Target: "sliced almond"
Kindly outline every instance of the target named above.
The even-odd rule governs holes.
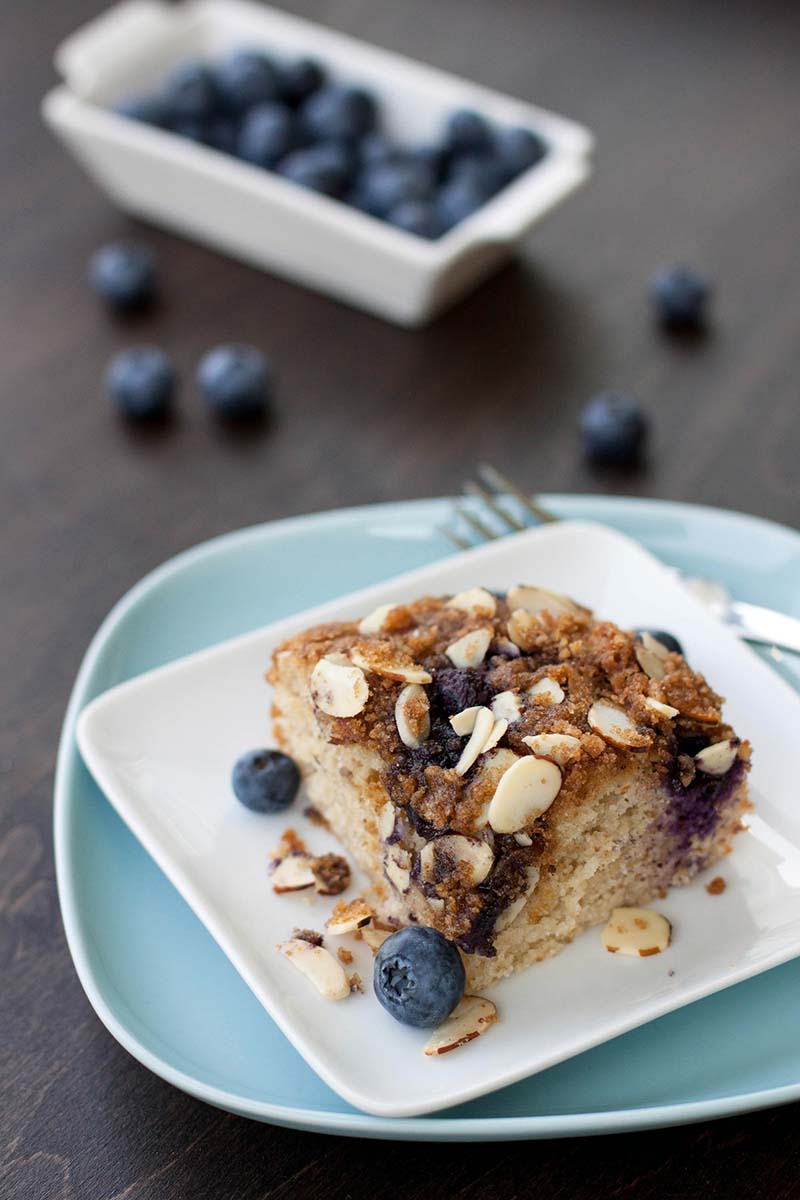
[[[399,694],[395,706],[395,720],[401,741],[409,748],[419,748],[430,735],[430,705],[427,695],[421,685],[414,683],[406,685]]]
[[[670,653],[669,648],[647,631],[643,631],[639,636],[639,640],[645,649],[660,659],[663,663]]]
[[[510,725],[518,720],[522,711],[522,702],[518,693],[510,690],[496,694],[492,701],[491,710],[496,720],[505,719]]]
[[[363,898],[359,897],[348,903],[341,901],[335,906],[331,915],[326,924],[327,933],[333,936],[340,936],[353,931],[369,924],[374,914]]]
[[[493,749],[502,739],[505,735],[509,727],[509,723],[506,719],[502,718],[495,721],[491,731],[485,743],[481,753],[485,753]]]
[[[398,846],[389,846],[384,866],[385,874],[399,892],[404,893],[410,888],[411,875],[410,871],[411,861],[409,853]]]
[[[448,607],[493,617],[496,611],[496,599],[490,592],[483,588],[477,587],[457,593],[447,603]]]
[[[310,685],[312,699],[316,707],[328,715],[335,717],[353,717],[362,711],[369,696],[369,688],[363,672],[358,665],[344,665],[329,658],[321,658],[311,674]]]
[[[628,748],[642,745],[642,736],[629,716],[617,706],[605,701],[597,701],[590,708],[587,719],[591,729],[616,748]]]
[[[481,710],[482,706],[476,705],[462,710],[449,718],[450,723],[453,729],[458,736],[467,736],[473,732],[477,715]]]
[[[364,644],[350,651],[350,661],[364,672],[377,674],[398,681],[407,683],[426,684],[432,682],[432,676],[422,667],[411,661],[405,662],[392,653],[393,648],[386,643]]]
[[[445,653],[452,663],[459,668],[475,668],[483,662],[494,632],[488,628],[480,628],[467,633],[446,648]]]
[[[518,658],[520,655],[520,649],[512,640],[505,638],[497,638],[494,643],[497,653],[503,655],[513,658]]]
[[[551,759],[560,766],[570,759],[580,747],[580,739],[569,734],[555,733],[541,733],[541,734],[526,736],[522,740],[533,752],[536,756]]]
[[[476,790],[480,796],[480,810],[473,821],[475,830],[483,829],[488,823],[488,814],[492,796],[503,774],[521,758],[507,747],[497,747],[482,756],[469,785],[470,795]]]
[[[391,936],[397,930],[378,928],[373,924],[364,927],[361,931],[361,935],[363,939],[374,953],[377,953],[384,941]]]
[[[523,610],[533,616],[537,616],[541,613],[548,612],[554,617],[569,615],[577,616],[587,612],[569,598],[540,587],[517,585],[509,590],[507,594],[507,603],[512,610]]]
[[[447,1019],[435,1029],[424,1049],[425,1056],[439,1056],[466,1044],[480,1036],[498,1019],[495,1005],[484,997],[465,995]]]
[[[610,919],[601,932],[601,939],[604,946],[609,952],[631,956],[648,957],[664,951],[670,945],[671,929],[669,921],[660,914],[648,909],[632,907],[621,907],[613,910]]]
[[[476,887],[488,876],[494,863],[494,854],[488,843],[477,839],[458,834],[447,834],[426,843],[419,855],[421,876],[424,882],[433,882],[438,878],[451,874],[454,867],[464,868],[468,886]]]
[[[673,718],[678,715],[679,710],[652,697],[644,697],[644,703],[647,708],[658,715],[668,718]]]
[[[644,644],[644,640],[637,640],[634,647],[635,656],[642,671],[650,678],[657,681],[664,680],[666,673],[666,668],[663,658],[650,647]],[[650,635],[647,635],[652,643],[656,641]]]
[[[507,624],[509,639],[524,652],[534,646],[535,638],[543,632],[541,626],[534,617],[523,609],[517,609],[512,612]]]
[[[498,833],[515,833],[539,818],[553,803],[561,787],[562,777],[559,767],[548,759],[541,759],[531,755],[520,759],[504,773],[499,782],[489,806],[488,819],[493,830]]]
[[[554,705],[562,703],[565,698],[565,693],[559,683],[550,676],[545,675],[527,690],[527,695],[536,703]]]
[[[379,836],[384,840],[388,839],[392,834],[394,830],[396,811],[394,805],[388,800],[381,808],[378,819],[378,826]]]
[[[465,775],[484,749],[494,727],[494,719],[490,710],[482,707],[476,715],[475,723],[469,740],[463,750],[455,769],[458,775]]]
[[[523,847],[530,847],[533,843],[533,839],[527,834],[523,832],[518,832],[513,835],[517,844]]]
[[[293,938],[277,946],[280,951],[295,967],[312,982],[322,996],[330,1000],[341,1000],[350,994],[350,982],[340,962],[323,947],[313,945],[303,939]]]
[[[312,869],[313,857],[303,854],[290,854],[278,863],[271,875],[271,882],[274,891],[279,894],[307,889],[313,887],[315,883],[315,877]]]
[[[737,739],[728,739],[706,747],[694,756],[694,762],[698,769],[706,774],[714,776],[722,776],[732,767],[738,756],[738,747],[739,743]]]
[[[358,632],[364,635],[379,633],[383,630],[387,617],[393,610],[397,606],[393,604],[384,604],[379,606],[361,620],[358,626]]]
[[[499,914],[494,926],[495,932],[500,932],[509,927],[522,911],[531,895],[535,889],[539,879],[539,869],[535,866],[528,866],[526,873],[526,885],[521,895],[517,897]]]

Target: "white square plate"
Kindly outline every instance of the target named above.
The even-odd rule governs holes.
[[[633,541],[603,526],[564,522],[502,540],[337,600],[131,680],[93,701],[80,716],[77,739],[88,766],[114,806],[198,915],[285,1034],[326,1082],[356,1107],[380,1116],[407,1116],[436,1111],[512,1083],[710,993],[800,955],[800,821],[795,797],[800,770],[800,696],[701,607],[669,570]],[[288,816],[260,817],[237,805],[230,788],[230,766],[243,751],[269,743],[270,691],[263,678],[273,649],[281,640],[317,622],[360,615],[382,602],[410,600],[423,593],[450,593],[478,584],[499,590],[523,580],[568,593],[624,627],[667,627],[681,639],[689,659],[728,700],[725,711],[732,724],[755,745],[751,787],[757,810],[723,866],[726,892],[713,898],[704,891],[705,876],[658,904],[674,925],[674,941],[666,953],[646,959],[625,959],[605,953],[594,929],[553,958],[491,989],[502,1020],[481,1039],[439,1060],[422,1055],[427,1034],[399,1026],[383,1011],[371,993],[371,957],[365,945],[357,946],[356,964],[367,990],[340,1003],[326,1002],[274,947],[297,926],[322,928],[332,902],[273,894],[265,864],[284,827],[293,825],[320,851],[334,847],[329,834],[304,822],[302,797]],[[349,894],[359,894],[357,875]]]

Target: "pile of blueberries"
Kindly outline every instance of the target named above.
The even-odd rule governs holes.
[[[277,173],[298,184],[337,199],[405,231],[429,239],[437,238],[471,215],[510,182],[540,161],[548,151],[544,139],[526,127],[495,127],[476,111],[460,110],[450,115],[441,143],[404,148],[381,132],[378,101],[368,90],[329,80],[322,65],[309,59],[281,63],[256,50],[240,50],[216,62],[187,61],[175,66],[157,93],[129,97],[115,106],[118,114],[151,124]]]

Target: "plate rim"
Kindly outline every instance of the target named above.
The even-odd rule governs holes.
[[[69,855],[69,826],[74,799],[70,786],[71,767],[78,752],[74,728],[105,646],[121,621],[142,599],[193,562],[216,555],[222,548],[275,538],[314,527],[365,525],[372,519],[392,519],[413,514],[419,520],[428,509],[438,516],[449,502],[447,497],[356,506],[253,525],[208,539],[172,557],[142,577],[113,605],[89,644],[76,677],[63,722],[56,767],[54,803],[54,843],[57,889],[68,947],[81,984],[94,1011],[115,1039],[144,1066],[190,1095],[236,1114],[290,1127],[342,1135],[425,1140],[499,1140],[600,1134],[689,1123],[788,1103],[800,1096],[800,1083],[683,1103],[578,1113],[492,1117],[450,1117],[433,1115],[413,1117],[379,1117],[360,1112],[344,1113],[287,1105],[245,1097],[199,1080],[176,1067],[138,1040],[112,1010],[92,969],[84,939]],[[596,506],[598,518],[621,511],[706,515],[745,525],[751,530],[762,525],[800,540],[800,534],[781,523],[722,508],[653,499],[610,496],[550,495],[544,499],[555,507],[584,502]],[[592,520],[585,514],[573,513],[569,520]]]

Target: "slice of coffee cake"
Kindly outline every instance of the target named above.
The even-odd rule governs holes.
[[[721,719],[721,700],[681,656],[650,635],[625,632],[568,599],[536,587],[518,586],[499,596],[478,587],[456,596],[383,606],[360,621],[323,625],[291,639],[276,651],[271,672],[276,738],[302,769],[311,801],[372,880],[376,903],[384,915],[436,927],[464,952],[469,988],[478,988],[561,949],[581,930],[606,920],[614,907],[645,904],[728,853],[747,803],[748,748]]]

